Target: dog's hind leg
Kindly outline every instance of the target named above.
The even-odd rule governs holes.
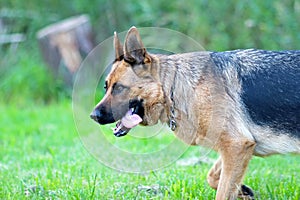
[[[233,200],[237,198],[248,199],[253,199],[253,193],[250,188],[241,184],[245,172],[249,162],[252,156],[255,146],[255,142],[247,140],[230,140],[222,143],[220,150],[221,156],[211,170],[208,175],[209,179],[209,184],[215,189],[217,185],[217,200],[224,200],[226,199]]]
[[[214,164],[210,170],[207,176],[207,181],[210,186],[214,189],[216,190],[218,187],[219,182],[221,173],[222,165],[222,160],[220,156],[217,161]]]
[[[221,157],[219,157],[210,170],[207,177],[208,184],[214,189],[217,190],[220,178],[222,167],[222,161]],[[241,185],[241,187],[239,191],[238,198],[245,199],[250,199],[248,200],[254,199],[254,194],[252,190],[252,189],[245,185]]]

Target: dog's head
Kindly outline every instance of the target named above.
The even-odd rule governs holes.
[[[96,106],[90,116],[93,119],[100,124],[107,124],[119,121],[113,133],[117,136],[122,136],[127,134],[129,130],[138,124],[147,125],[152,125],[157,123],[163,112],[164,104],[165,101],[162,87],[158,80],[157,67],[157,60],[154,55],[150,55],[146,50],[142,42],[139,34],[136,28],[132,27],[128,32],[125,39],[124,46],[121,44],[116,33],[114,35],[115,60],[112,66],[112,68],[106,79],[105,88],[106,92],[104,97]]]

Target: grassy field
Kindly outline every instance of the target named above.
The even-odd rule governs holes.
[[[47,106],[31,104],[24,106],[20,106],[0,104],[0,159],[0,199],[214,199],[215,191],[210,189],[206,181],[206,174],[212,163],[205,163],[188,166],[181,166],[174,163],[161,170],[140,174],[133,174],[116,171],[102,165],[89,154],[82,144],[75,128],[72,113],[71,101],[64,101],[60,103],[53,103]],[[254,189],[258,199],[280,199],[300,200],[300,194],[299,157],[290,155],[288,156],[275,156],[264,159],[260,158],[253,158],[244,182]],[[185,155],[186,160],[190,155],[199,154],[199,147],[191,147]],[[110,156],[115,156],[112,151]],[[213,152],[212,157],[216,156]]]

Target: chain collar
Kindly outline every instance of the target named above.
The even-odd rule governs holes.
[[[175,131],[177,127],[177,123],[175,119],[175,109],[174,92],[176,79],[177,73],[176,74],[177,70],[177,66],[176,65],[175,75],[174,73],[174,78],[170,93],[170,99],[171,101],[169,107],[170,105],[170,111],[169,122],[169,126],[173,132],[174,131]]]
[[[169,126],[173,132],[174,131],[175,131],[177,127],[177,122],[175,120],[175,116],[173,115],[175,115],[174,111],[174,107],[172,105],[171,107],[171,113],[169,121]]]

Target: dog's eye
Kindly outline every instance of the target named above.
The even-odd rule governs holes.
[[[112,93],[115,95],[121,93],[124,89],[128,88],[123,85],[118,83],[116,83],[113,85],[113,89]]]
[[[119,86],[115,87],[115,90],[120,91],[124,89],[125,88],[121,85],[117,85]]]
[[[124,88],[124,86],[122,85],[118,85],[120,84],[117,85],[114,87],[114,91],[119,92],[121,92]]]

